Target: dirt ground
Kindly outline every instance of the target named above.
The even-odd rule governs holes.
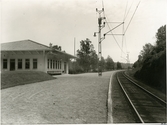
[[[100,77],[95,73],[89,73],[77,75],[70,75],[60,76],[53,80],[18,86],[1,90],[1,123],[26,124],[71,124],[69,123],[76,124],[74,123],[80,124],[80,123],[84,124],[89,123],[89,124],[94,123],[98,124],[99,123],[107,123],[107,100],[109,80],[112,72],[106,72]]]

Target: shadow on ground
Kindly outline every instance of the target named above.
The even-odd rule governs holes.
[[[1,72],[1,89],[3,89],[16,86],[21,85],[23,85],[33,83],[45,81],[50,80],[56,79],[56,78],[51,76],[46,73],[38,71],[12,71],[10,72]]]

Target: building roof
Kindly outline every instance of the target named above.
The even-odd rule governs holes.
[[[22,41],[18,41],[6,43],[1,43],[1,51],[37,51],[44,50],[46,51],[49,50],[47,51],[51,50],[53,51],[50,47],[47,46],[36,42],[31,40],[20,40]],[[77,58],[74,56],[69,54],[58,50],[54,50],[55,53],[56,51],[57,53],[65,55],[71,58]]]
[[[18,41],[6,43],[2,43],[1,46],[1,51],[22,51],[25,50],[23,51],[36,50],[50,50],[50,48],[49,47],[39,43],[35,42],[31,40],[20,40],[22,41]]]

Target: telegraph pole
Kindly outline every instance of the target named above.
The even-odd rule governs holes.
[[[75,51],[75,36],[74,39],[74,56],[76,56]]]
[[[96,32],[95,31],[94,36],[96,36],[96,33],[98,33],[98,59],[99,57],[98,66],[98,75],[101,76],[102,74],[101,57],[102,58],[101,43],[105,38],[106,35],[125,35],[123,34],[115,34],[111,33],[113,34],[107,34],[109,33],[113,30],[122,25],[123,24],[125,23],[123,22],[113,22],[116,23],[120,23],[118,25],[111,29],[110,28],[108,24],[108,26],[110,30],[103,35],[105,36],[101,38],[101,32],[102,28],[106,27],[105,26],[105,22],[102,23],[103,20],[107,18],[103,17],[101,17],[101,13],[103,12],[104,14],[104,8],[101,9],[103,10],[98,10],[96,7],[96,11],[99,15],[98,20],[98,32]],[[110,22],[106,22],[107,24]],[[115,37],[114,38],[115,40]]]
[[[129,51],[127,54],[127,59],[128,69],[129,71],[130,64],[129,55]]]
[[[104,8],[101,9],[103,10],[98,10],[96,7],[96,12],[99,13],[98,22],[98,32],[96,32],[95,31],[94,36],[96,36],[96,33],[98,33],[98,59],[99,57],[98,66],[98,75],[101,76],[102,74],[101,60],[102,56],[101,45],[101,41],[102,43],[103,38],[101,38],[101,29],[104,28],[105,24],[105,23],[104,21],[102,26],[102,20],[106,18],[105,17],[101,17],[101,13],[104,12]]]

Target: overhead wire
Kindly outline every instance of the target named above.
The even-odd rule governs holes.
[[[124,35],[122,35],[122,50],[123,50],[123,45]],[[122,30],[122,34],[124,33],[124,25],[123,23]],[[121,57],[122,55],[122,51],[121,52]]]
[[[121,58],[126,60],[127,62],[127,59],[121,56]]]
[[[130,11],[134,1],[133,1],[131,5],[130,4],[130,8],[129,8],[127,13],[125,17],[124,18],[124,22],[127,17],[129,13],[129,11]]]
[[[135,10],[133,14],[127,27],[124,33],[125,34],[133,18],[135,14],[140,3],[140,0],[138,4],[139,5],[137,5]]]
[[[140,0],[138,4],[139,5],[137,5],[135,10],[129,22],[127,27],[126,28],[124,32],[124,22],[126,19],[133,4],[133,1],[129,9],[128,10],[127,14],[126,14],[128,3],[127,1],[124,17],[123,20],[123,26],[122,30],[123,30],[122,43],[122,49],[120,46],[117,40],[112,32],[113,31],[110,31],[112,35],[114,39],[121,51],[121,56],[123,59],[122,55],[122,51],[125,55],[126,54],[123,50],[123,40],[124,38],[123,37],[125,37],[125,34],[128,28],[129,28],[129,24],[130,25],[133,18],[135,14],[140,3]],[[107,20],[107,16],[105,15],[105,11],[103,12],[104,16],[105,18],[106,16],[105,20],[107,25],[109,29],[110,30],[111,30],[111,29],[109,25]],[[126,50],[127,52],[127,48],[126,41],[125,39],[125,44]],[[103,0],[102,0],[102,5],[104,9],[104,5]]]
[[[115,37],[112,32],[113,31],[110,31],[113,37],[118,46],[124,54],[126,54],[122,49],[118,43],[117,39]],[[105,20],[109,29],[110,30],[112,29],[110,27],[107,20],[107,16],[105,14],[105,9],[103,13],[104,14]],[[103,0],[102,0],[102,5],[104,9],[104,5]]]
[[[123,20],[122,33],[123,34],[122,39],[122,49],[123,49],[124,36],[124,22],[127,9],[128,3],[128,2],[127,0],[125,11]],[[121,58],[122,56],[122,51],[121,52]]]
[[[126,3],[126,6],[123,20],[122,33],[123,34],[122,39],[122,48],[123,50],[123,45],[125,36],[124,31],[125,19],[127,9],[128,5],[128,0]],[[121,58],[122,56],[122,50],[121,52]],[[129,12],[129,11],[128,10],[128,12]],[[127,50],[126,51],[127,53]]]
[[[137,5],[135,10],[133,14],[127,27],[124,33],[123,32],[125,40],[125,44],[127,55],[127,56],[129,55],[127,51],[126,39],[125,34],[134,16],[140,3],[140,0],[139,3]],[[126,16],[125,18],[124,16],[124,22],[129,12],[129,10],[130,10],[133,3],[133,1],[130,7]],[[129,62],[129,60],[130,62],[129,57],[127,57],[127,61]]]
[[[127,46],[126,40],[126,36],[124,36],[125,45],[126,51],[127,52],[128,51]]]
[[[125,11],[123,21],[124,23],[125,19],[126,12],[127,10],[128,2],[127,0]]]

